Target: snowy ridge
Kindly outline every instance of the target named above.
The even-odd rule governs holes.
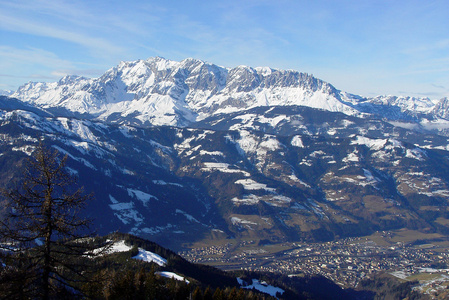
[[[247,289],[255,289],[263,293],[269,294],[269,295],[274,297],[278,294],[282,295],[284,292],[284,290],[280,288],[269,285],[264,281],[260,281],[256,279],[253,279],[251,285],[248,285],[245,281],[240,278],[236,278],[241,287]]]
[[[329,84],[304,73],[263,68],[253,68],[242,66],[231,69],[221,67],[195,59],[188,59],[178,62],[157,57],[146,60],[123,62],[106,72],[100,78],[92,79],[75,76],[67,76],[55,83],[28,83],[22,86],[11,96],[45,109],[52,111],[63,108],[69,113],[77,115],[84,115],[102,120],[117,121],[131,120],[143,124],[184,126],[198,120],[214,114],[231,112],[258,106],[291,105],[300,105],[352,114],[359,113],[349,104],[357,100],[352,95],[340,92]]]
[[[158,255],[154,253],[138,247],[138,254],[131,258],[141,260],[148,262],[153,262],[161,266],[166,266],[167,260]],[[92,252],[95,254],[102,252],[105,255],[121,252],[126,252],[131,250],[132,246],[127,245],[124,240],[116,241],[111,245],[107,248],[102,248],[94,249]]]
[[[234,112],[261,106],[304,106],[357,116],[368,114],[381,118],[410,121],[425,118],[429,120],[449,118],[449,99],[434,100],[423,98],[396,96],[379,96],[372,98],[365,98],[338,90],[331,85],[306,73],[290,70],[281,70],[264,67],[253,68],[245,66],[226,68],[199,60],[190,58],[178,62],[158,57],[154,57],[146,60],[123,62],[107,71],[99,78],[90,79],[73,75],[66,76],[57,82],[49,83],[28,82],[13,93],[3,93],[58,115],[80,116],[124,124],[185,126],[214,115]]]

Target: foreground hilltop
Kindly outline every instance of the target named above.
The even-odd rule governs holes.
[[[190,263],[172,251],[152,242],[127,234],[115,233],[102,237],[88,238],[72,241],[65,241],[65,245],[76,245],[78,250],[85,249],[95,252],[105,247],[105,243],[110,245],[101,254],[94,257],[86,255],[71,255],[70,260],[71,270],[65,269],[65,265],[59,266],[58,272],[67,278],[65,282],[51,282],[51,297],[67,299],[228,299],[332,299],[374,299],[376,292],[380,295],[387,293],[392,296],[413,296],[417,299],[421,299],[419,294],[411,290],[411,284],[401,283],[391,278],[380,280],[364,280],[364,289],[346,290],[320,275],[298,274],[291,276],[269,273],[243,271],[227,272],[205,265]],[[29,280],[29,271],[6,255],[2,255],[0,273],[2,277],[0,284],[0,292],[3,297],[14,299],[20,297],[39,294],[42,288],[38,281]],[[16,271],[22,274],[21,278],[14,277]],[[36,248],[30,248],[23,253],[31,252]],[[377,291],[371,288],[376,283]]]

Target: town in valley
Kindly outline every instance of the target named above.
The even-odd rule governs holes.
[[[397,231],[381,231],[367,237],[360,237],[346,238],[333,241],[318,243],[300,242],[262,245],[258,242],[253,240],[227,240],[224,244],[204,245],[179,252],[183,257],[192,262],[207,264],[226,270],[245,269],[243,270],[280,273],[291,276],[301,276],[305,274],[319,274],[335,282],[344,288],[356,288],[361,280],[377,274],[385,273],[403,281],[416,281],[414,289],[422,293],[435,297],[449,288],[449,238],[436,234],[425,234],[408,230]]]

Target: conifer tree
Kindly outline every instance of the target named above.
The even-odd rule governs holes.
[[[218,287],[217,287],[214,293],[212,298],[214,299],[212,300],[223,300],[225,299],[223,291]]]
[[[212,300],[213,295],[210,286],[208,286],[204,292],[203,297],[204,300]]]
[[[83,193],[83,189],[76,187],[75,178],[68,173],[65,167],[67,156],[60,158],[58,151],[46,148],[41,141],[34,152],[32,157],[27,160],[21,183],[16,188],[0,191],[9,206],[9,213],[6,219],[0,221],[0,246],[5,251],[0,251],[4,256],[2,260],[5,267],[1,270],[0,291],[5,298],[13,298],[21,297],[9,288],[21,284],[20,291],[28,298],[36,298],[47,299],[68,289],[73,290],[76,286],[72,284],[74,279],[82,280],[84,269],[79,267],[80,260],[87,259],[83,254],[87,250],[82,239],[77,242],[67,242],[85,237],[82,233],[87,229],[90,221],[79,217],[79,212],[85,205],[90,196]]]
[[[203,300],[203,295],[201,291],[200,287],[197,286],[193,293],[192,294],[191,299],[194,300]]]

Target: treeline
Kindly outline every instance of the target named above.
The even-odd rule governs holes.
[[[400,282],[400,281],[387,274],[381,274],[367,279],[361,280],[357,288],[358,290],[371,291],[376,295],[371,299],[378,300],[382,299],[385,300],[405,299],[412,300],[418,300],[431,299],[430,296],[422,294],[418,292],[413,290],[413,287],[419,284],[419,282],[415,281]]]
[[[150,299],[172,299],[221,300],[236,300],[251,299],[249,300],[276,299],[251,290],[240,289],[236,287],[214,288],[207,286],[206,288],[202,287],[201,282],[199,285],[173,279],[165,278],[156,274],[153,267],[149,272],[143,268],[136,272],[129,270],[108,272],[106,281],[99,285],[90,285],[86,286],[85,291],[87,297],[93,299],[106,299],[110,300],[119,299],[139,300]]]
[[[43,268],[37,267],[30,270],[30,266],[39,265],[30,252],[39,251],[40,246],[30,248],[22,253],[23,258],[18,260],[16,255],[10,255],[3,253],[0,266],[0,299],[105,299],[109,300],[118,299],[208,299],[214,300],[241,299],[276,299],[267,295],[254,290],[241,289],[234,275],[208,266],[191,264],[171,251],[151,242],[129,235],[116,233],[104,237],[94,238],[83,241],[66,241],[73,246],[74,243],[88,251],[105,244],[105,241],[125,241],[127,245],[133,245],[129,251],[118,252],[91,257],[87,254],[81,255],[75,255],[67,259],[65,266],[58,265],[60,277],[52,276],[50,280],[51,288],[46,297],[42,297],[44,285],[40,276]],[[159,255],[166,255],[168,262],[163,266],[133,258],[141,247],[145,249],[149,248]],[[159,271],[168,271],[187,277],[186,281],[177,280],[159,275]],[[57,282],[63,278],[69,281]],[[67,265],[74,269],[69,270]]]

